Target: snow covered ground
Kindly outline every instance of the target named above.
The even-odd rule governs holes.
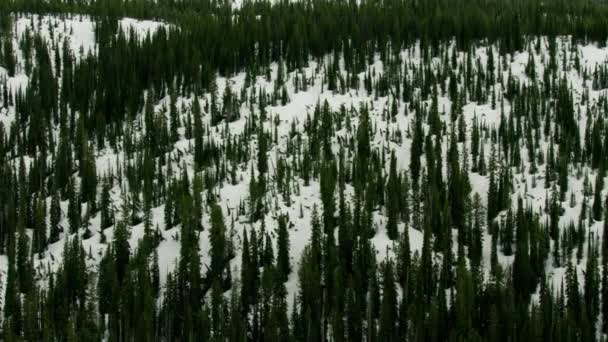
[[[409,166],[411,140],[406,134],[410,129],[412,115],[406,116],[407,104],[401,103],[395,123],[383,118],[383,113],[389,109],[393,99],[386,97],[375,97],[367,93],[363,87],[340,94],[326,90],[322,84],[324,70],[318,61],[301,70],[287,74],[286,88],[290,99],[286,105],[267,106],[268,117],[279,119],[277,129],[279,141],[269,152],[269,165],[276,165],[277,157],[286,147],[292,125],[302,132],[307,115],[312,113],[317,103],[328,102],[332,110],[338,111],[341,106],[358,108],[361,103],[369,104],[373,130],[372,148],[384,148],[395,151],[399,168],[407,171]],[[96,52],[94,25],[90,18],[82,16],[64,18],[45,16],[28,15],[15,20],[15,46],[29,32],[39,32],[43,37],[61,44],[66,40],[77,57]],[[314,206],[321,208],[318,180],[312,180],[310,186],[304,186],[303,180],[297,180],[298,191],[294,191],[289,205],[269,194],[271,212],[265,219],[266,229],[272,231],[276,228],[276,217],[282,213],[288,213],[290,224],[291,259],[296,271],[300,255],[309,238],[311,215]],[[238,204],[247,200],[250,177],[250,166],[242,165],[238,172],[239,184],[225,184],[218,193],[227,228],[234,220],[236,256],[231,262],[232,275],[239,275],[241,235],[244,230],[261,229],[261,222],[250,224],[245,216],[236,217]],[[519,195],[545,219],[544,206],[550,191],[544,188],[544,164],[534,176],[528,173],[527,151],[524,146],[521,153],[524,164],[524,171],[513,169],[514,190],[511,197],[515,205]],[[174,267],[179,257],[179,226],[165,231],[163,217],[164,205],[153,209],[153,226],[159,225],[163,240],[158,248],[161,282]],[[580,130],[585,128],[587,107],[597,102],[603,91],[592,90],[590,80],[583,80],[573,67],[558,72],[568,74],[568,79],[576,90],[575,102],[580,105]],[[501,121],[500,105],[493,109],[491,105],[469,102],[463,108],[469,134],[474,117],[484,126],[497,127]],[[51,245],[48,251],[34,261],[41,282],[59,266],[66,233],[61,240]],[[381,210],[374,215],[374,224],[377,232],[372,241],[380,260],[394,254],[393,242],[387,237],[385,229],[386,218]],[[192,141],[185,139],[181,130],[182,138],[171,153],[174,173],[180,174],[182,165],[186,165],[188,174],[193,176]],[[90,220],[92,237],[83,241],[84,248],[92,255],[88,262],[92,270],[99,261],[108,245],[100,243],[99,214]],[[577,221],[583,200],[583,178],[570,175],[570,191],[576,195],[576,205],[571,208],[564,202],[565,214],[559,219],[562,226]],[[608,48],[592,45],[576,46],[582,64],[588,71],[608,60]],[[242,133],[251,114],[248,106],[242,105],[240,119],[212,130],[213,141],[222,143],[228,134],[234,136]],[[109,168],[116,170],[124,163],[124,153],[107,148],[97,155],[98,175],[104,175]],[[529,58],[529,50],[504,58],[511,71],[511,76],[523,82],[529,81],[524,71]],[[136,30],[142,36],[168,24],[124,18],[119,26]],[[218,77],[217,82],[220,99],[228,83],[235,94],[241,94],[245,84],[245,72],[228,78]],[[488,177],[470,173],[473,191],[480,195],[483,203],[487,203]],[[13,91],[27,86],[28,78],[20,65],[17,76],[8,78],[8,85]],[[274,89],[274,83],[259,75],[245,93],[264,88],[270,94]],[[410,65],[420,64],[420,49],[415,46],[402,52],[402,59]],[[209,239],[206,230],[201,233],[199,241],[202,263],[209,264]],[[412,252],[419,250],[422,245],[422,233],[415,227],[408,227]],[[537,73],[542,74],[549,53],[544,46],[534,57]],[[295,92],[292,80],[296,75],[314,80],[306,91]],[[446,96],[439,96],[439,107],[442,120],[448,121],[452,103]],[[546,266],[556,289],[562,280],[564,268],[554,268],[549,261]],[[134,250],[145,229],[141,224],[131,227],[131,245]],[[192,105],[193,97],[179,97],[176,108],[187,108],[181,115],[184,120]],[[483,257],[485,270],[489,270],[491,239],[486,232]],[[14,119],[14,107],[0,112],[0,121],[7,128]],[[297,291],[297,272],[292,272],[287,285],[290,300]],[[335,152],[346,137],[354,133],[342,128],[333,139]],[[404,138],[402,142],[387,142],[387,133],[399,130]],[[168,112],[169,97],[156,103],[155,112]],[[116,186],[112,190],[115,207],[121,208],[120,187]],[[603,222],[597,222],[588,229],[601,239]],[[482,63],[488,58],[486,46],[481,46],[475,53]],[[379,75],[383,69],[381,61],[377,58],[369,68]],[[499,261],[507,268],[513,258],[499,254]],[[0,271],[3,278],[6,271],[6,257],[0,257]],[[583,90],[588,91],[590,103],[580,104]],[[589,174],[590,185],[596,176],[592,170],[583,168],[583,174]],[[271,67],[272,80],[276,79],[279,66],[275,63]],[[507,119],[511,108],[509,102],[504,99],[504,114]],[[107,241],[112,241],[113,227],[104,231]],[[579,267],[579,279],[583,279],[584,258]],[[202,226],[209,227],[209,215],[205,213]],[[275,130],[269,120],[264,124],[267,131]],[[203,104],[211,98],[208,94],[198,100]],[[253,154],[258,145],[253,139],[250,146]],[[458,53],[459,62],[465,61],[465,53]],[[483,140],[486,145],[486,158],[490,150],[488,140]],[[540,148],[546,152],[549,144],[542,142]],[[503,61],[494,48],[495,61]],[[497,86],[498,103],[503,94]],[[354,116],[351,123],[356,127],[358,119]],[[67,201],[62,206],[63,213],[67,212]],[[537,177],[536,186],[532,186],[532,177]],[[565,36],[561,44],[571,44]],[[5,70],[0,69],[0,78],[5,77]],[[510,75],[506,70],[500,77],[506,78]],[[211,118],[207,114],[204,119],[207,124]],[[568,63],[572,64],[572,56],[568,56]],[[442,150],[447,150],[447,140]],[[270,177],[275,172],[271,166]],[[62,226],[67,227],[65,219]]]

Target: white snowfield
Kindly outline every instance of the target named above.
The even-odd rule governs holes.
[[[316,105],[327,101],[332,111],[339,111],[341,106],[358,108],[362,104],[369,105],[372,131],[372,148],[395,152],[401,172],[409,172],[411,138],[408,134],[414,115],[408,110],[408,104],[399,101],[398,114],[394,122],[383,117],[393,102],[392,96],[378,98],[366,92],[361,82],[361,88],[340,93],[327,91],[322,84],[324,74],[323,61],[313,61],[305,68],[285,74],[285,85],[289,98],[287,105],[267,106],[268,119],[263,126],[273,135],[277,121],[278,144],[272,144],[269,153],[269,178],[274,177],[277,159],[284,154],[293,125],[307,139],[303,129],[307,116],[312,114]],[[292,269],[287,285],[290,305],[297,290],[297,265],[302,251],[309,240],[311,216],[314,206],[322,213],[318,179],[312,179],[308,187],[301,179],[293,179],[291,202],[287,204],[276,192],[274,183],[270,182],[267,200],[270,211],[265,218],[265,228],[275,240],[276,219],[280,213],[288,213]],[[67,39],[76,57],[96,52],[93,21],[86,17],[60,17],[28,15],[17,19],[15,23],[15,44],[28,32],[38,32],[50,41],[59,43]],[[580,114],[578,121],[583,140],[588,108],[591,115],[600,115],[594,105],[606,90],[592,90],[591,80],[583,80],[574,67],[574,51],[578,51],[581,64],[588,72],[608,60],[608,48],[589,45],[572,47],[568,36],[559,40],[557,60],[561,61],[566,50],[567,71],[560,68],[559,73],[566,74],[575,92],[575,108]],[[248,201],[251,164],[239,165],[236,185],[225,183],[216,194],[222,209],[228,230],[234,234],[231,238],[236,248],[236,256],[231,262],[232,276],[238,278],[241,258],[240,250],[242,231],[262,230],[262,222],[249,223],[247,213],[238,213],[239,203]],[[522,146],[523,169],[513,167],[513,204],[520,197],[540,215],[542,223],[547,216],[543,209],[551,190],[544,187],[545,164],[539,166],[539,172],[530,175],[527,148]],[[531,49],[501,58],[496,47],[492,49],[498,70],[496,77],[506,79],[510,74],[521,82],[529,82],[525,72],[529,51],[533,51],[537,75],[542,75],[548,56],[546,40],[542,39],[540,54]],[[163,217],[164,205],[153,209],[153,227],[159,226],[163,239],[158,248],[161,282],[164,283],[167,273],[173,270],[179,257],[179,226],[166,230]],[[562,205],[565,211],[559,222],[562,228],[571,222],[577,222],[583,201],[585,174],[591,187],[596,176],[593,170],[584,167],[570,172],[567,200]],[[245,72],[227,78],[218,76],[217,87],[219,100],[228,87],[235,95],[257,93],[264,88],[270,95],[274,90],[279,66],[275,62],[271,67],[271,82],[259,75],[245,90]],[[470,133],[474,118],[486,128],[498,127],[501,119],[501,107],[468,102],[463,108],[467,131],[467,149],[470,149]],[[62,240],[50,245],[48,251],[34,258],[39,282],[44,283],[49,273],[58,269],[67,233],[62,233]],[[181,127],[180,138],[170,155],[174,174],[179,177],[185,164],[189,177],[193,176],[193,140],[187,140]],[[210,135],[216,143],[222,144],[229,138],[243,133],[248,117],[258,113],[257,103],[252,114],[249,105],[243,104],[240,109],[240,118],[236,121],[211,128]],[[382,209],[374,213],[375,236],[371,240],[380,260],[394,255],[395,243],[388,238],[385,230],[386,218]],[[108,245],[100,243],[100,218],[98,213],[90,222],[91,238],[82,241],[85,250],[91,254],[87,264],[93,271]],[[123,152],[107,148],[97,154],[97,171],[99,176],[122,167],[126,161]],[[134,29],[142,35],[155,31],[166,23],[121,19],[121,27]],[[484,206],[487,201],[488,177],[471,172],[472,192],[480,195]],[[409,74],[420,62],[420,49],[414,45],[400,54]],[[400,230],[408,229],[413,254],[420,251],[422,244],[422,234],[418,227],[405,227],[401,223]],[[356,131],[342,127],[333,138],[333,148],[336,153]],[[210,248],[207,228],[199,236],[200,256],[203,263],[208,265]],[[20,65],[18,74],[8,79],[8,85],[13,91],[27,86],[28,79]],[[191,110],[194,96],[178,98],[177,105],[184,123]],[[563,279],[564,268],[555,268],[549,260],[546,265],[548,275],[552,277],[554,287],[558,288]],[[439,109],[443,121],[448,123],[452,104],[445,93],[439,97]],[[491,237],[485,232],[483,247],[483,265],[487,273],[490,268]],[[143,224],[131,227],[131,249],[135,249],[144,232]],[[497,104],[504,100],[504,118],[509,117],[511,106],[503,96],[503,90],[498,82],[495,87]],[[0,122],[7,128],[14,118],[14,107],[0,112]],[[155,112],[168,118],[169,96],[155,104]],[[295,76],[312,81],[306,90],[294,91]],[[474,61],[478,58],[484,66],[487,58],[487,46],[481,46],[475,51]],[[112,190],[114,207],[121,208],[121,187],[115,186]],[[588,227],[589,232],[602,239],[601,220]],[[382,62],[377,58],[369,68],[377,76],[383,72]],[[484,131],[482,137],[486,160],[489,160],[490,142]],[[499,251],[499,261],[506,269],[514,258],[505,256]],[[5,278],[7,257],[0,256],[0,272]],[[140,116],[135,133],[136,138],[142,135],[144,124]],[[254,138],[250,143],[250,155],[256,156],[257,143]],[[397,142],[388,138],[394,132],[401,132],[402,140]],[[104,230],[107,241],[112,241],[114,227]],[[579,279],[583,279],[582,270],[585,264],[585,251],[582,262],[578,265]],[[209,214],[203,213],[203,227],[209,228]],[[540,149],[546,153],[549,144],[541,139]],[[201,108],[211,98],[209,93],[200,100]],[[589,102],[581,103],[582,92],[588,92]],[[459,64],[466,62],[465,52],[458,54]],[[576,199],[573,207],[568,206],[571,191]],[[358,116],[350,117],[352,127],[357,127]],[[205,112],[203,119],[207,125],[211,116]],[[444,139],[443,152],[448,150],[448,139]],[[67,201],[62,203],[63,212],[67,214]],[[347,195],[352,196],[353,189],[347,186]],[[0,78],[6,77],[5,70],[0,69]],[[456,253],[456,233],[454,229],[454,248]],[[64,216],[62,226],[69,226]],[[500,68],[506,62],[507,69]],[[360,81],[366,75],[361,72]]]

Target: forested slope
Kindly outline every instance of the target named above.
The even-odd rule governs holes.
[[[377,341],[514,340],[573,341],[602,340],[608,331],[608,254],[606,181],[608,138],[606,121],[608,81],[607,6],[598,2],[520,1],[249,2],[237,3],[155,1],[13,1],[0,3],[0,239],[1,331],[3,340],[136,341]]]

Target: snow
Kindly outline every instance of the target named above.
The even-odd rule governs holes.
[[[64,40],[68,40],[71,50],[76,53],[83,52],[83,55],[89,52],[94,52],[95,44],[94,25],[88,16],[76,16],[63,18],[52,16],[41,16],[33,14],[18,18],[14,21],[16,38],[21,39],[26,34],[33,35],[34,32],[47,41],[58,41],[62,47]]]
[[[157,32],[161,28],[168,28],[172,26],[169,24],[157,21],[147,20],[141,20],[130,18],[123,18],[119,20],[119,26],[123,31],[127,32],[132,29],[136,32],[138,37],[144,37],[149,34],[153,34]]]
[[[290,100],[286,105],[267,106],[266,110],[270,118],[279,117],[277,129],[279,141],[269,152],[269,165],[276,165],[278,157],[286,148],[293,122],[300,132],[308,114],[312,115],[315,106],[326,101],[334,112],[342,106],[358,109],[361,104],[368,104],[375,133],[372,137],[372,148],[395,150],[400,171],[407,172],[409,168],[411,138],[406,138],[413,115],[404,115],[407,104],[401,103],[396,121],[383,120],[383,112],[389,108],[393,100],[386,97],[375,98],[362,88],[355,90],[349,90],[342,94],[329,91],[322,86],[323,69],[318,62],[311,62],[306,68],[287,74],[285,84]],[[297,272],[300,256],[310,237],[310,224],[313,207],[321,211],[318,180],[313,179],[308,187],[300,179],[296,182],[289,205],[269,191],[267,199],[270,212],[265,218],[266,229],[275,241],[276,216],[288,213],[289,219],[290,256],[293,270],[287,283],[289,306],[297,292]],[[17,19],[15,42],[30,30],[38,32],[50,41],[54,37],[59,43],[68,40],[73,52],[79,57],[89,52],[95,53],[94,23],[87,16],[60,17],[28,15]],[[244,213],[237,217],[239,203],[248,201],[251,165],[239,165],[237,173],[238,185],[223,184],[217,194],[228,230],[234,218],[236,257],[230,261],[233,277],[240,273],[242,232],[261,229],[261,222],[250,223]],[[543,211],[547,195],[551,196],[551,189],[544,189],[544,166],[539,165],[539,173],[529,175],[527,161],[527,149],[522,147],[521,155],[524,162],[524,173],[514,169],[514,189],[511,197],[514,205],[520,196],[540,215],[541,223],[546,217]],[[179,226],[164,230],[163,205],[153,209],[153,227],[159,226],[163,238],[158,248],[162,284],[174,268],[179,257]],[[483,127],[497,128],[501,119],[500,100],[504,100],[504,114],[506,119],[510,114],[510,105],[497,85],[497,107],[469,102],[463,108],[468,135],[475,117]],[[395,256],[394,244],[385,233],[386,218],[382,211],[376,211],[373,220],[376,235],[370,240],[380,260]],[[179,175],[184,164],[190,177],[194,175],[192,153],[194,142],[183,137],[170,153],[174,174]],[[50,245],[48,251],[34,261],[43,283],[49,270],[56,270],[60,264],[64,241],[68,236],[64,233],[60,241]],[[223,143],[228,135],[237,136],[245,130],[247,119],[251,116],[248,105],[240,107],[241,117],[234,122],[211,129],[210,136],[215,142]],[[91,251],[91,259],[86,261],[91,269],[98,263],[108,245],[100,243],[99,218],[98,214],[90,222],[92,237],[83,241],[84,250]],[[568,207],[568,200],[562,204],[566,212],[560,219],[561,227],[577,220],[581,209],[583,193],[583,177],[570,176],[569,183],[570,190],[576,194],[577,202],[573,208]],[[118,170],[125,161],[125,153],[107,148],[97,154],[96,166],[99,175]],[[608,48],[589,44],[577,47],[584,67],[591,68],[608,61]],[[513,77],[523,83],[530,82],[524,71],[530,52],[524,51],[505,57]],[[142,37],[159,29],[164,23],[126,18],[119,21],[122,28],[132,28]],[[574,68],[565,72],[578,94],[588,87],[592,106],[599,98],[601,91],[591,90],[589,82],[585,83]],[[218,77],[217,82],[220,100],[227,83],[237,95],[245,85],[245,72],[230,77]],[[473,193],[479,193],[483,203],[487,203],[488,177],[470,172]],[[199,245],[203,264],[209,264],[208,213],[203,214],[204,231],[200,234]],[[275,85],[259,75],[245,92],[249,94],[262,88],[271,94]],[[306,91],[295,92],[292,80],[297,72],[315,81]],[[418,227],[408,227],[412,254],[422,248],[422,234]],[[12,91],[26,87],[28,80],[20,66],[18,76],[8,78],[8,84]],[[416,66],[420,63],[420,51],[417,47],[402,51],[401,57],[409,64]],[[562,281],[564,268],[555,268],[548,260],[547,271],[556,289]],[[445,95],[438,98],[442,121],[448,122],[452,103]],[[491,237],[486,233],[484,237],[483,252],[484,270],[490,270]],[[143,223],[131,228],[130,244],[133,251],[143,236]],[[355,133],[342,128],[333,139],[334,151]],[[545,71],[541,61],[548,59],[548,51],[543,47],[535,57],[537,75]],[[6,128],[14,119],[14,107],[0,112],[0,121]],[[154,105],[155,112],[166,114],[169,102],[168,96]],[[117,185],[112,189],[114,206],[121,208],[121,186]],[[387,132],[400,131],[404,142],[387,142]],[[178,98],[177,108],[191,108],[193,96]],[[476,55],[482,62],[488,59],[486,46],[476,49]],[[506,268],[512,263],[513,258],[499,253],[499,262]],[[586,105],[581,105],[580,128],[584,130],[586,119]],[[370,68],[378,74],[384,69],[378,57]],[[597,222],[589,229],[601,237],[601,223]],[[107,241],[112,241],[114,227],[104,230]],[[278,66],[275,62],[271,67],[272,80],[277,78]],[[490,149],[488,140],[482,137],[487,161]],[[257,141],[251,140],[249,148],[253,156],[257,148]],[[266,131],[274,132],[274,125],[268,121],[263,124]],[[0,256],[0,270],[6,270],[6,258]],[[584,169],[583,174],[588,173],[592,185],[594,170]],[[494,47],[496,66],[502,61]],[[540,148],[546,152],[549,144],[542,140]],[[201,104],[210,99],[210,93],[200,99]],[[457,56],[460,63],[466,59],[463,52]],[[351,124],[356,127],[359,118],[353,116]],[[62,204],[63,213],[67,212],[67,202]],[[507,79],[508,72],[496,76]],[[536,186],[532,187],[532,177],[536,177]],[[7,74],[0,68],[0,78]],[[207,113],[203,119],[208,123],[210,119]],[[136,129],[135,137],[141,136],[141,132]],[[189,109],[182,113],[182,122]],[[402,223],[399,228],[402,232],[406,228]],[[68,227],[65,218],[61,225]],[[270,167],[270,178],[275,171]],[[346,191],[352,196],[352,189]],[[580,102],[580,96],[574,100]]]

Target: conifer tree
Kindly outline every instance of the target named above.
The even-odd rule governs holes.
[[[60,224],[61,218],[60,197],[57,191],[53,193],[51,202],[50,213],[50,232],[49,243],[53,243],[58,241],[61,230]]]
[[[209,233],[209,238],[211,245],[211,259],[210,270],[212,277],[216,277],[222,274],[223,269],[227,260],[226,247],[226,229],[221,208],[216,203],[211,209],[211,225]]]
[[[283,282],[287,281],[288,277],[291,272],[291,266],[289,254],[290,248],[289,234],[287,228],[287,219],[285,215],[280,215],[278,221],[277,244],[277,270],[279,277]]]

